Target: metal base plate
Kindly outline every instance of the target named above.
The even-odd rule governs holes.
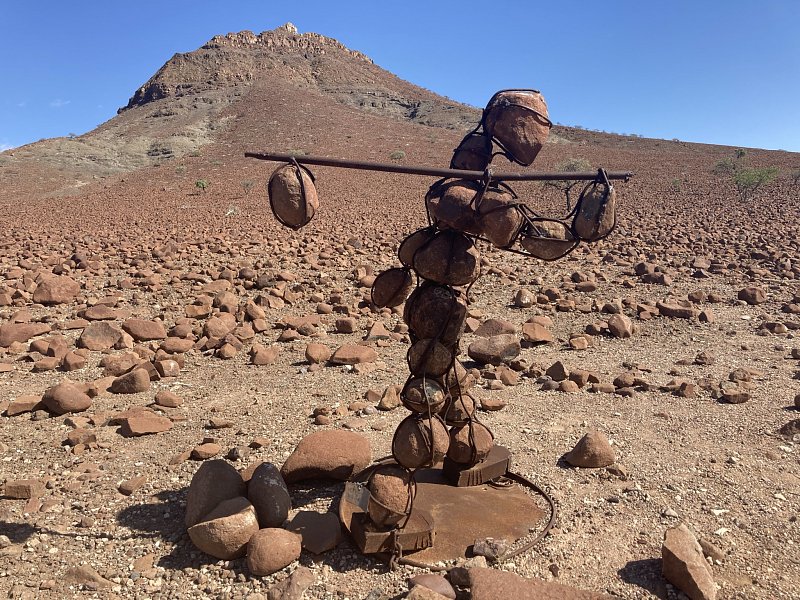
[[[413,510],[406,530],[400,536],[408,532],[408,537],[399,539],[405,554],[411,554],[415,560],[432,563],[470,556],[474,540],[490,537],[515,542],[537,527],[545,516],[545,512],[519,483],[500,488],[487,484],[459,487],[452,485],[440,467],[416,471],[417,489]],[[352,493],[358,484],[349,481],[350,494],[347,488],[339,504],[340,520],[353,537],[358,546],[364,554],[389,551],[391,534],[373,526],[356,500],[358,494]]]

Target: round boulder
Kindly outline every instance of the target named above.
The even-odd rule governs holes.
[[[252,505],[245,497],[236,497],[222,502],[199,523],[189,528],[188,533],[195,546],[202,551],[219,559],[230,560],[244,556],[248,542],[253,535],[259,530],[256,512]]]
[[[284,568],[300,558],[301,550],[301,535],[279,528],[266,528],[258,531],[250,538],[247,550],[247,566],[251,574],[257,576],[267,576]]]

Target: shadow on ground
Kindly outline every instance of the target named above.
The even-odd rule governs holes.
[[[628,562],[618,573],[622,580],[627,583],[645,589],[657,597],[665,600],[668,596],[666,586],[661,571],[662,560],[654,558]]]

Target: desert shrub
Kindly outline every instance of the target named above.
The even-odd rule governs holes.
[[[765,168],[741,168],[737,169],[732,178],[742,201],[746,201],[753,197],[760,188],[775,179],[779,170],[774,167],[767,167]]]
[[[209,185],[208,181],[204,179],[200,179],[195,182],[195,186],[202,192],[205,192]]]
[[[389,158],[392,160],[401,160],[405,158],[406,154],[403,150],[395,150],[390,153]]]
[[[726,158],[717,162],[712,170],[715,174],[722,175],[731,175],[737,171],[737,165],[732,158]]]
[[[175,173],[179,175],[181,175],[185,173],[187,169],[185,165],[178,165],[175,169]]]
[[[747,154],[745,149],[739,148],[734,152],[734,158],[728,158],[718,161],[712,171],[719,175],[730,179],[743,202],[753,198],[757,191],[777,177],[778,171],[777,167],[748,168],[745,164],[744,160]]]
[[[680,192],[681,190],[681,181],[679,178],[675,178],[671,180],[670,186],[671,190],[675,192]]]
[[[250,192],[255,185],[255,181],[248,179],[241,181],[241,183],[242,187],[246,197]]]
[[[790,175],[790,179],[791,183],[794,188],[800,188],[800,169],[795,169]]]

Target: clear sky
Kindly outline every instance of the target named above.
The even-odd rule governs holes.
[[[739,146],[800,151],[800,0],[661,0],[443,1],[219,0],[135,0],[130,2],[82,0],[0,0],[0,150],[48,137],[85,133],[109,118],[174,53],[195,50],[214,35],[248,29],[258,33],[291,21],[303,32],[320,32],[370,56],[377,64],[414,83],[451,98],[481,107],[497,88],[534,87],[545,93],[554,122],[613,132]]]

